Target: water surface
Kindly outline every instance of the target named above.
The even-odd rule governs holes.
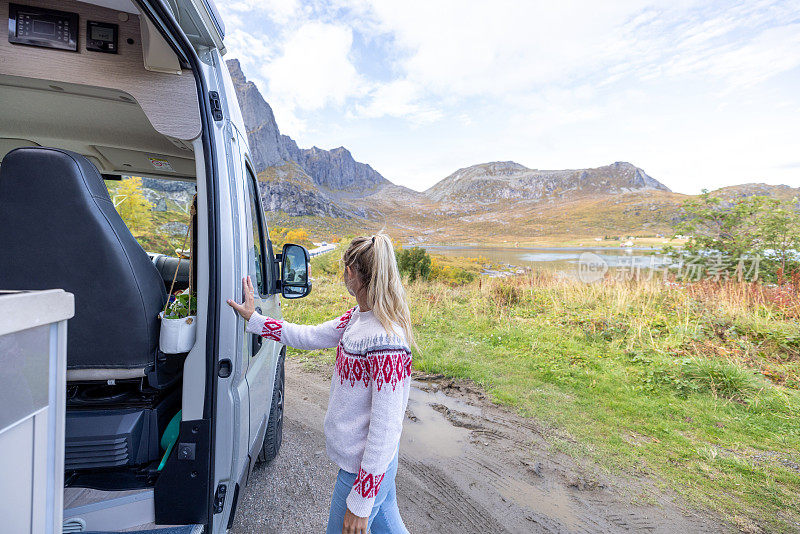
[[[604,263],[610,270],[619,269],[642,269],[663,268],[668,263],[658,248],[648,247],[602,247],[598,246],[576,247],[533,247],[455,246],[424,245],[429,253],[443,255],[449,257],[486,258],[493,263],[509,264],[521,268],[529,267],[554,271],[562,271],[569,274],[576,273],[580,265],[589,261]]]

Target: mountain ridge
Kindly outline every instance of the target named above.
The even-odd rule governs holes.
[[[368,164],[356,161],[348,149],[342,146],[327,150],[315,146],[303,149],[289,136],[281,133],[271,108],[252,81],[247,80],[237,60],[228,60],[228,64],[242,111],[253,160],[258,176],[263,204],[269,215],[285,222],[280,214],[300,218],[295,224],[315,226],[321,235],[347,233],[357,229],[372,231],[384,226],[399,238],[421,243],[460,240],[504,241],[553,235],[633,235],[637,233],[667,234],[678,217],[681,203],[690,196],[676,193],[635,165],[621,161],[594,168],[553,170],[532,169],[513,161],[486,162],[460,168],[422,192],[393,183]],[[781,198],[800,198],[800,188],[759,184],[743,184],[720,189],[720,194],[733,198],[755,194],[767,194]]]
[[[238,60],[233,59],[226,61],[242,113],[247,136],[250,144],[251,156],[255,172],[259,173],[268,167],[282,164],[290,158],[282,141],[280,132],[271,107],[262,96],[255,83],[246,79]]]
[[[256,173],[260,173],[270,167],[282,165],[290,161],[296,162],[317,185],[333,190],[358,190],[364,187],[369,188],[391,183],[368,164],[356,161],[349,150],[342,146],[329,150],[314,146],[310,148],[300,148],[290,136],[281,133],[271,107],[263,97],[254,83],[246,78],[237,59],[226,61],[233,82],[244,120]]]
[[[461,168],[423,192],[426,196],[439,201],[459,201],[488,202],[504,199],[540,200],[570,193],[573,197],[616,194],[631,191],[648,189],[670,191],[665,185],[651,177],[642,169],[626,162],[618,162],[595,168],[552,170],[531,169],[513,161],[500,161],[483,163]]]
[[[717,195],[730,199],[757,195],[763,195],[784,200],[790,200],[796,198],[800,198],[800,187],[794,188],[785,184],[776,185],[752,182],[754,183],[748,183],[722,187],[711,192]]]

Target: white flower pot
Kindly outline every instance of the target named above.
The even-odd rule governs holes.
[[[168,319],[164,317],[164,313],[162,312],[158,315],[161,319],[160,341],[159,339],[160,350],[166,354],[176,354],[188,352],[194,344],[196,336],[197,318],[193,316],[177,319]]]

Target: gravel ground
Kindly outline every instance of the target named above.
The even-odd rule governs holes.
[[[326,524],[332,491],[338,469],[326,456],[320,430],[309,428],[297,421],[287,418],[284,423],[283,444],[277,458],[268,465],[255,467],[249,485],[240,497],[233,533],[322,532]]]
[[[647,480],[612,477],[562,454],[552,452],[547,431],[531,419],[522,418],[490,403],[483,393],[468,383],[417,375],[412,388],[402,440],[397,481],[400,510],[409,531],[454,534],[500,532],[530,533],[547,532],[722,532],[732,530],[710,514],[691,510],[680,504],[680,497],[664,495]],[[330,371],[305,371],[297,360],[288,359],[286,370],[286,406],[282,449],[272,464],[256,467],[247,487],[242,491],[232,534],[259,533],[309,533],[324,532],[332,490],[338,468],[326,457],[322,427],[329,391]]]

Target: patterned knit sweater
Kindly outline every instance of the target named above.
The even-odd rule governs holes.
[[[351,512],[360,518],[369,516],[386,470],[397,450],[410,389],[412,355],[401,329],[396,326],[395,333],[390,335],[371,311],[361,312],[357,306],[337,318],[315,326],[300,325],[270,318],[254,313],[248,322],[247,331],[299,349],[316,349],[337,347],[335,369],[332,377],[329,403],[324,423],[327,453],[331,460],[346,471],[358,474],[346,502]]]

